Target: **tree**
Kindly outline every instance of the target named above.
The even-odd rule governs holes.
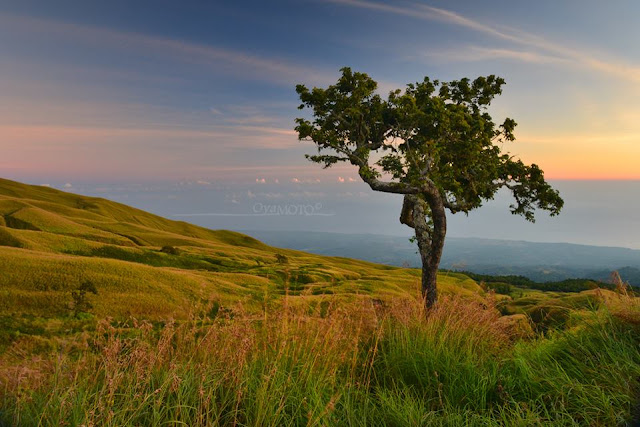
[[[77,317],[82,313],[88,312],[94,307],[88,299],[87,293],[89,292],[95,295],[98,293],[96,286],[90,281],[85,281],[75,290],[71,291],[71,295],[73,300],[72,308],[74,312],[74,316]]]
[[[404,195],[400,221],[414,230],[422,262],[422,292],[427,309],[437,302],[436,278],[446,234],[446,211],[468,213],[493,197],[503,187],[511,191],[516,202],[510,206],[511,212],[533,222],[535,208],[548,210],[552,216],[559,213],[563,205],[560,195],[544,179],[543,171],[535,164],[528,165],[501,150],[504,143],[514,141],[515,121],[507,117],[501,125],[495,124],[487,109],[494,97],[501,94],[504,80],[493,75],[447,82],[442,82],[425,77],[423,81],[407,85],[406,89],[391,91],[386,100],[376,93],[377,83],[366,74],[342,68],[342,74],[336,84],[324,89],[297,85],[296,90],[301,101],[299,109],[310,108],[312,119],[296,118],[298,140],[314,141],[319,154],[306,156],[310,161],[322,164],[325,169],[340,162],[347,162],[357,167],[360,178],[373,190]]]

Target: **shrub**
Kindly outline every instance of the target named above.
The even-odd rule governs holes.
[[[283,255],[278,253],[278,254],[275,255],[276,261],[277,263],[282,264],[288,264],[289,262],[289,260],[287,256]]]
[[[161,252],[172,255],[177,255],[179,254],[179,250],[173,246],[167,245],[166,245],[161,248]]]
[[[71,291],[72,300],[73,298],[72,308],[75,317],[79,317],[80,314],[89,312],[93,307],[93,306],[88,299],[87,293],[93,293],[95,296],[98,292],[97,289],[93,283],[88,281],[84,281],[76,290]]]

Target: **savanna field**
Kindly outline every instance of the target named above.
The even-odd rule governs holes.
[[[270,247],[246,235],[225,231],[214,231],[166,219],[113,202],[0,179],[0,425],[140,426],[149,425],[297,426],[542,425],[632,425],[640,419],[640,301],[621,281],[615,286],[567,292],[533,289],[506,283],[485,283],[460,273],[441,272],[437,283],[442,295],[435,310],[425,313],[419,296],[420,271]]]

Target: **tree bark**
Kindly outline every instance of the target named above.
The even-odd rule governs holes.
[[[438,192],[424,194],[420,196],[406,195],[403,203],[403,207],[400,219],[401,223],[405,224],[414,229],[422,264],[422,277],[421,290],[427,311],[437,303],[437,274],[446,235],[446,213],[443,199]],[[431,218],[432,224],[428,222],[427,217]]]

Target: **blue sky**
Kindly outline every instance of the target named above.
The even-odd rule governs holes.
[[[640,173],[634,165],[640,156],[640,73],[639,28],[640,4],[631,1],[610,3],[577,1],[557,2],[377,2],[361,0],[238,2],[113,1],[22,1],[0,3],[0,143],[9,155],[0,160],[0,169],[19,179],[102,180],[112,179],[150,181],[182,179],[251,180],[263,177],[285,179],[315,176],[326,180],[349,174],[349,170],[322,172],[305,163],[302,155],[313,148],[297,142],[292,129],[297,112],[294,84],[327,85],[336,80],[339,68],[346,65],[367,72],[380,82],[382,93],[428,75],[443,80],[494,73],[507,78],[506,89],[491,111],[499,118],[510,115],[519,123],[518,141],[509,149],[529,162],[538,162],[552,179],[639,179]]]
[[[3,0],[0,9],[0,176],[110,197],[164,214],[251,212],[256,203],[322,203],[325,210],[348,215],[370,215],[361,221],[345,222],[339,217],[297,223],[296,227],[340,231],[401,233],[397,220],[398,200],[371,193],[348,166],[323,171],[303,158],[314,145],[297,141],[292,122],[298,115],[295,83],[324,86],[335,82],[343,65],[368,73],[378,81],[382,93],[427,76],[446,80],[492,74],[504,77],[508,83],[490,111],[498,121],[510,116],[518,122],[517,141],[507,148],[513,154],[540,165],[551,180],[612,180],[603,187],[562,185],[569,202],[561,220],[511,227],[505,200],[499,200],[465,222],[456,218],[453,235],[490,236],[633,246],[637,236],[622,231],[635,225],[635,206],[617,202],[635,199],[638,187],[619,180],[640,180],[640,25],[639,1],[543,1],[531,2],[315,0],[287,1],[57,1]],[[196,218],[210,227],[234,227],[218,216]],[[610,220],[614,209],[630,209],[615,229]],[[284,217],[269,227],[284,228],[296,222]],[[596,224],[600,231],[592,236],[586,232]],[[494,216],[492,205],[508,216]],[[589,200],[604,200],[599,210]],[[595,212],[588,220],[581,219],[585,211]],[[235,228],[253,228],[244,222]],[[396,224],[385,231],[383,223]]]

